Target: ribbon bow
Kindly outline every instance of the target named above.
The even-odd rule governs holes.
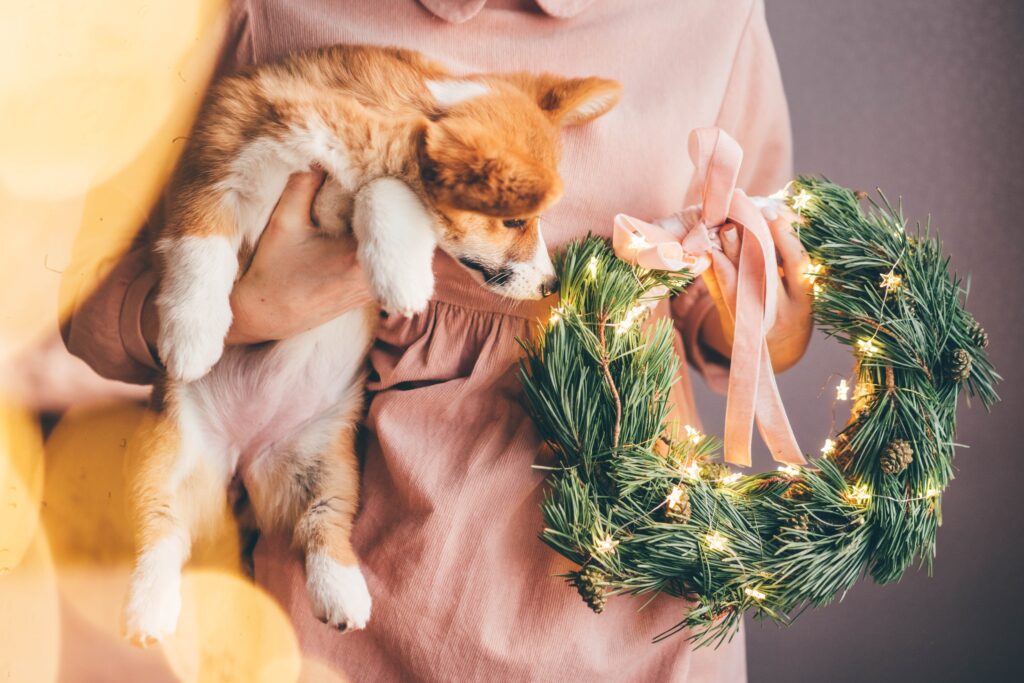
[[[735,187],[743,154],[739,143],[717,127],[692,130],[689,139],[689,154],[696,168],[696,177],[702,188],[700,207],[652,224],[621,214],[615,217],[613,232],[613,248],[618,257],[645,268],[674,271],[686,267],[698,275],[709,267],[717,268],[709,253],[716,245],[718,228],[728,222],[743,227],[736,286],[723,293],[735,329],[728,386],[724,445],[726,462],[747,467],[751,464],[750,448],[755,417],[761,435],[776,461],[787,463],[805,463],[779,395],[765,337],[775,321],[779,280],[774,244],[767,224],[759,209],[743,191]],[[732,278],[718,278],[719,282],[729,282]]]

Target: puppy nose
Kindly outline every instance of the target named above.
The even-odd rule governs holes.
[[[542,297],[546,297],[557,292],[559,290],[560,282],[557,277],[552,277],[540,285],[540,292]]]

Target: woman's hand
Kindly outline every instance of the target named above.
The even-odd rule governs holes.
[[[356,258],[354,241],[347,238],[328,238],[323,236],[311,218],[312,203],[324,179],[323,172],[308,172],[291,176],[260,240],[248,270],[236,284],[231,295],[233,322],[226,340],[227,344],[248,344],[288,338],[323,324],[347,311],[374,302],[367,283]]]
[[[328,238],[322,234],[310,217],[313,200],[324,179],[322,172],[307,172],[291,176],[258,244],[249,268],[235,285],[231,295],[233,322],[225,341],[227,345],[249,344],[288,338],[318,326],[353,308],[368,305],[374,301],[363,273],[356,259],[354,241],[350,238]],[[154,346],[158,335],[159,323],[151,296],[142,313],[143,336]]]
[[[809,259],[792,227],[792,223],[799,219],[787,209],[780,214],[768,213],[767,220],[782,267],[776,320],[766,339],[774,370],[780,372],[794,365],[804,354],[812,334],[810,283],[804,275],[808,271]],[[709,268],[703,276],[717,308],[718,316],[707,316],[701,331],[701,341],[725,357],[731,356],[733,333],[733,321],[721,292],[735,286],[740,248],[738,231],[735,225],[727,224],[720,229],[722,252],[712,252],[715,268]]]

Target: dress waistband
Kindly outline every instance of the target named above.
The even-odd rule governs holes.
[[[500,296],[487,289],[464,268],[444,252],[438,251],[435,255],[433,268],[435,277],[434,300],[452,305],[484,312],[533,320],[546,319],[550,314],[551,307],[557,304],[558,298],[556,294],[541,300],[516,300]]]

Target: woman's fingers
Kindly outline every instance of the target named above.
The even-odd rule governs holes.
[[[735,224],[727,223],[719,229],[719,237],[722,247],[722,251],[734,267],[738,265],[740,252],[740,237],[738,228]]]
[[[787,211],[768,223],[783,270],[783,282],[787,293],[791,296],[798,294],[802,296],[806,294],[806,280],[805,276],[810,266],[810,260],[792,226],[797,219],[795,215]]]
[[[295,173],[290,176],[286,185],[270,219],[270,226],[291,230],[312,227],[313,223],[311,215],[311,210],[316,194],[323,182],[325,175],[322,171],[310,171],[312,172]]]

